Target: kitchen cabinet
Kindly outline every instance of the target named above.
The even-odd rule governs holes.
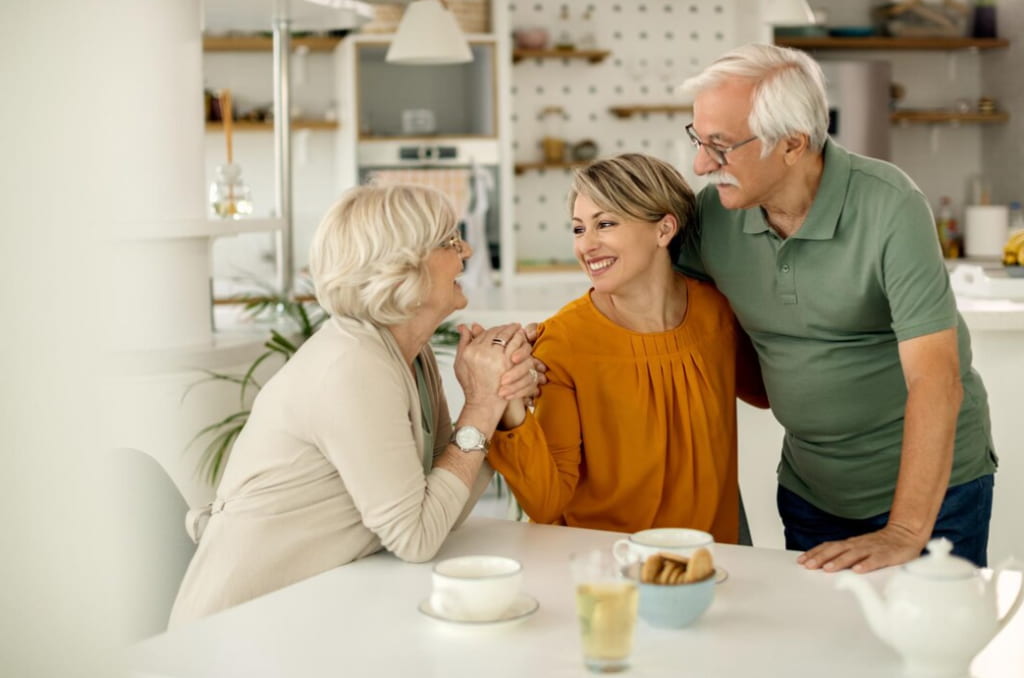
[[[496,5],[492,13],[496,32],[467,34],[474,61],[464,64],[408,66],[385,61],[391,35],[370,33],[346,36],[334,54],[335,89],[338,93],[340,129],[336,136],[337,169],[341,186],[353,186],[373,179],[413,181],[443,189],[458,204],[478,189],[486,192],[487,210],[482,220],[487,252],[474,245],[479,257],[490,255],[490,269],[499,271],[502,280],[510,282],[515,273],[511,254],[515,237],[511,224],[511,160],[507,112],[510,89],[506,84],[511,61],[508,31],[500,29],[504,14]],[[456,183],[465,175],[468,186]],[[468,181],[476,175],[481,181]]]
[[[304,269],[310,240],[320,218],[340,192],[335,151],[338,128],[333,55],[341,41],[338,37],[293,37],[291,44],[291,155],[292,159],[291,228],[293,247],[293,271]],[[271,38],[256,35],[204,36],[203,71],[205,89],[230,88],[238,111],[243,113],[254,108],[268,109],[272,106],[274,59]],[[255,230],[216,240],[212,248],[213,293],[216,299],[235,295],[239,291],[252,290],[256,281],[277,286],[278,233]],[[267,216],[275,212],[277,189],[273,120],[253,121],[235,118],[234,127],[234,159],[242,168],[242,177],[252,190],[254,214]],[[215,167],[224,161],[223,124],[208,121],[204,140],[206,185],[213,179]]]

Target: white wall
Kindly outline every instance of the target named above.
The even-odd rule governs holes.
[[[513,149],[516,162],[539,162],[542,157],[540,142],[544,129],[538,113],[546,106],[561,106],[570,117],[564,126],[569,143],[592,138],[603,157],[625,152],[646,152],[677,165],[692,181],[692,156],[682,128],[691,120],[690,114],[652,114],[620,121],[607,110],[612,106],[647,104],[682,104],[687,102],[674,90],[680,82],[710,63],[716,56],[738,44],[738,27],[744,24],[737,13],[735,0],[666,0],[658,2],[625,2],[593,3],[586,0],[568,0],[564,3],[508,2],[511,28],[546,26],[553,40],[560,28],[557,18],[560,5],[567,4],[570,11],[569,31],[576,40],[585,29],[581,13],[589,6],[596,7],[591,22],[597,47],[612,52],[601,64],[589,64],[582,60],[525,60],[512,67]],[[514,184],[514,225],[517,259],[573,261],[566,196],[570,176],[568,170],[531,171],[516,177]]]

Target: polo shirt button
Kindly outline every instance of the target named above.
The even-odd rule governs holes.
[[[781,269],[784,273],[788,273],[790,271],[790,267],[788,264],[784,264]]]

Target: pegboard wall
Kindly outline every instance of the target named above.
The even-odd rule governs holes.
[[[692,148],[685,137],[684,126],[692,120],[689,114],[652,113],[619,120],[609,111],[609,107],[688,103],[675,87],[736,44],[737,9],[735,0],[640,0],[547,2],[514,0],[507,2],[512,29],[545,26],[553,41],[564,29],[575,43],[592,33],[594,48],[612,52],[602,63],[593,64],[581,59],[525,59],[512,67],[513,147],[516,163],[540,162],[542,158],[541,139],[545,128],[540,113],[547,106],[560,106],[566,113],[564,132],[570,145],[585,139],[594,140],[601,158],[625,152],[645,152],[675,164],[692,181]],[[517,260],[535,263],[574,262],[566,196],[570,179],[569,170],[529,170],[516,176],[513,194]],[[570,20],[564,23],[559,17],[562,4],[568,7]],[[591,19],[582,19],[589,9]]]

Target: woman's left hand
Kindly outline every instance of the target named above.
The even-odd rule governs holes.
[[[547,368],[545,364],[532,356],[532,342],[525,328],[519,328],[504,346],[504,355],[511,366],[502,375],[499,385],[498,395],[506,400],[536,397],[539,393],[539,387],[547,382],[546,372]],[[468,328],[474,337],[479,337],[486,329],[475,323]]]

